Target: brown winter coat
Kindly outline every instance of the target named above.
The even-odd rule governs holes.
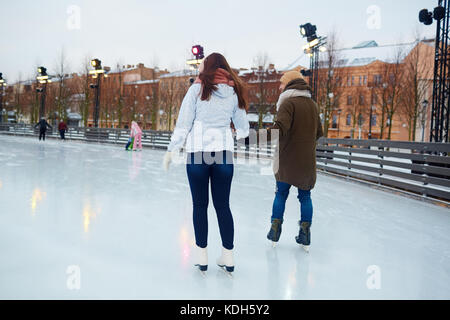
[[[316,181],[316,142],[323,134],[318,108],[315,102],[311,98],[299,96],[288,98],[282,102],[278,111],[275,123],[272,129],[279,129],[279,166],[274,165],[275,177],[277,181],[284,182],[294,186],[303,190],[310,190],[314,188]],[[292,90],[311,91],[310,88],[303,79],[297,79],[288,83],[285,90]]]

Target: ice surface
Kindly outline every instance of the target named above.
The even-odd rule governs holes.
[[[298,229],[299,207],[293,190],[288,200],[283,233],[277,247],[273,248],[266,239],[274,193],[274,178],[269,175],[261,175],[261,165],[254,163],[236,165],[231,197],[231,206],[235,222],[235,255],[236,271],[233,279],[228,278],[214,263],[220,252],[220,239],[214,210],[210,203],[209,222],[209,269],[205,279],[193,266],[192,247],[194,243],[190,195],[184,165],[173,165],[168,173],[162,170],[163,151],[147,149],[140,153],[124,151],[124,146],[91,144],[69,141],[48,140],[44,143],[34,138],[0,136],[0,298],[59,299],[106,298],[119,299],[417,299],[450,299],[450,213],[448,209],[366,186],[319,174],[317,186],[313,192],[314,212],[311,249],[308,255],[294,242]],[[69,289],[73,274],[69,266],[78,266],[80,273],[80,289]],[[367,282],[380,284],[380,289],[368,289]],[[372,269],[380,272],[372,275]]]

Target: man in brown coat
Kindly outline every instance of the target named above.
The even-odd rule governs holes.
[[[311,191],[314,187],[316,182],[316,142],[323,134],[318,108],[316,104],[311,98],[311,90],[299,72],[295,71],[289,71],[282,76],[280,89],[282,93],[277,104],[277,115],[275,123],[271,130],[279,129],[279,140],[278,147],[274,161],[274,170],[277,188],[272,213],[272,226],[267,236],[274,244],[279,241],[285,208],[285,204],[288,197],[291,186],[298,187],[298,196],[301,206],[301,215],[299,235],[295,239],[308,252],[310,241],[310,229],[312,221],[313,210],[311,198]]]

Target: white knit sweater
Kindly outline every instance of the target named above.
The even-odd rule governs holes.
[[[205,152],[222,151],[226,150],[230,151],[234,151],[234,142],[230,126],[232,120],[236,131],[236,139],[246,138],[249,134],[249,123],[247,117],[246,111],[238,107],[238,99],[233,87],[223,84],[217,84],[218,90],[213,92],[209,100],[205,101],[201,101],[201,84],[192,84],[183,100],[173,134],[167,151],[178,151],[186,144],[185,148],[186,152],[197,152],[201,151]]]

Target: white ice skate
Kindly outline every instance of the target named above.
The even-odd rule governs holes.
[[[221,257],[217,260],[217,265],[231,278],[234,271],[234,267],[233,250],[227,250],[229,249],[222,248],[222,253]]]
[[[203,248],[196,246],[195,251],[195,266],[198,267],[199,270],[203,276],[206,276],[206,273],[208,265],[208,259],[207,248]]]
[[[311,246],[302,245],[301,246],[306,253],[309,253],[310,247]]]

